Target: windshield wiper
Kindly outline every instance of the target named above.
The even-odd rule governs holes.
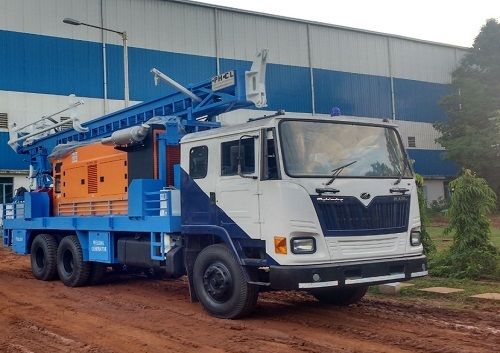
[[[404,162],[404,166],[400,174],[398,180],[392,185],[398,185],[401,181],[407,169],[408,164],[405,160]]]
[[[333,183],[333,182],[339,175],[343,170],[345,168],[352,165],[358,161],[353,161],[351,162],[346,164],[338,167],[334,169],[330,172],[334,173],[331,175],[331,179],[326,183],[324,184],[327,186]]]

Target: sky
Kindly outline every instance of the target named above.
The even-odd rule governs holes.
[[[500,0],[362,0],[216,0],[200,0],[202,2],[247,10],[332,24],[369,30],[405,36],[420,39],[462,46],[468,47],[472,46],[474,39],[488,18],[496,18],[500,21]]]

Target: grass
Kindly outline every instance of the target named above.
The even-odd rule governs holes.
[[[436,246],[437,250],[440,251],[447,249],[452,243],[453,239],[453,234],[445,235],[444,232],[446,225],[438,223],[432,223],[427,229]],[[500,250],[500,228],[492,227],[491,230],[492,230],[491,239],[494,245]]]
[[[406,287],[401,289],[400,295],[392,297],[396,300],[406,301],[410,300],[417,301],[434,302],[437,306],[455,309],[471,309],[498,310],[500,307],[500,302],[475,298],[471,298],[471,295],[487,293],[500,293],[500,283],[496,282],[478,281],[446,278],[441,278],[429,276],[412,280],[409,282],[415,285],[411,287]],[[464,291],[455,293],[446,294],[442,294],[420,291],[420,289],[429,287],[449,287],[453,288],[464,289]],[[375,297],[382,297],[387,298],[387,295],[380,294],[377,286],[372,286],[368,292]]]
[[[500,293],[500,282],[496,281],[478,281],[463,279],[456,279],[427,276],[422,278],[415,279],[410,281],[415,286],[402,288],[399,298],[405,300],[412,298],[416,298],[438,300],[446,306],[456,308],[463,308],[471,306],[475,306],[479,303],[487,305],[500,306],[500,302],[488,301],[469,297],[473,295],[485,293]],[[444,230],[448,224],[442,219],[435,221],[427,228],[435,244],[438,251],[442,251],[450,247],[453,241],[453,234],[445,235]],[[448,287],[464,289],[464,291],[445,295],[427,292],[419,291],[419,289],[428,287]],[[500,223],[496,217],[492,230],[491,239],[494,245],[500,250]],[[379,295],[378,286],[370,287],[370,293],[376,296]]]

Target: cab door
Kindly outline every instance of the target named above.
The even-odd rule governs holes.
[[[258,131],[254,133],[247,133],[239,135],[234,135],[222,139],[220,146],[220,176],[216,183],[216,202],[219,209],[219,224],[226,229],[231,237],[244,237],[249,236],[254,239],[259,239],[261,235],[261,230],[259,206],[259,171],[260,159],[259,154]]]

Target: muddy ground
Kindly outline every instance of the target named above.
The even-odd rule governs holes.
[[[67,288],[60,282],[40,282],[32,277],[29,266],[29,257],[16,256],[0,246],[0,352],[43,353],[72,352],[106,353],[117,352],[135,353],[146,352],[378,352],[382,353],[403,352],[432,352],[449,353],[472,352],[498,353],[500,345],[500,309],[496,306],[481,305],[467,309],[448,309],[434,301],[412,302],[368,296],[360,304],[345,308],[322,307],[313,298],[301,293],[265,293],[261,295],[256,313],[244,320],[234,321],[214,319],[204,312],[200,305],[189,303],[186,280],[151,280],[138,276],[114,276],[103,285],[83,288]]]

